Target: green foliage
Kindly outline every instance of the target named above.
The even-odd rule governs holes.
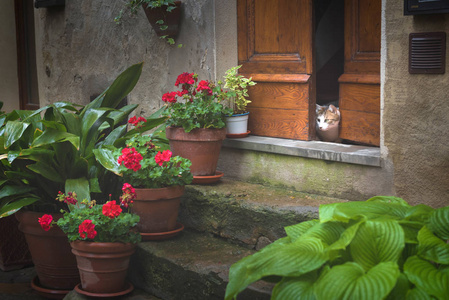
[[[136,243],[140,242],[141,238],[140,234],[134,228],[140,220],[139,216],[134,214],[123,212],[118,216],[114,218],[109,218],[102,213],[102,209],[103,205],[95,205],[91,208],[85,206],[73,209],[69,212],[65,212],[63,217],[56,222],[65,234],[66,233],[70,242],[77,240],[84,240],[96,242],[111,242]],[[84,220],[91,220],[95,226],[96,236],[92,239],[80,237],[79,227]]]
[[[225,83],[224,88],[229,89],[228,93],[229,93],[230,104],[233,109],[234,114],[241,114],[246,112],[247,105],[252,102],[248,98],[248,87],[256,85],[256,82],[252,81],[252,78],[246,78],[242,75],[238,75],[238,70],[242,67],[240,66],[233,67],[226,71],[225,77]]]
[[[225,299],[233,299],[250,284],[258,280],[273,276],[279,279],[272,293],[272,299],[408,299],[446,299],[449,294],[449,245],[447,244],[449,223],[449,207],[433,209],[425,205],[411,206],[401,198],[378,196],[365,201],[328,204],[320,206],[320,220],[313,220],[284,228],[288,236],[278,240],[252,255],[244,258],[231,267]]]
[[[130,67],[119,75],[107,90],[86,106],[77,105],[67,102],[57,102],[33,111],[16,110],[0,117],[0,143],[4,146],[0,148],[0,180],[5,180],[1,186],[18,190],[22,189],[28,192],[9,194],[0,198],[0,215],[9,214],[39,199],[36,203],[43,210],[58,210],[53,200],[58,191],[75,191],[80,194],[84,193],[89,200],[92,193],[99,193],[108,188],[110,193],[111,183],[116,182],[115,176],[97,162],[93,150],[98,149],[105,145],[120,143],[120,138],[126,137],[126,125],[120,125],[138,105],[129,105],[116,109],[121,100],[134,88],[141,74],[143,62]],[[160,118],[156,123],[163,123],[164,119]]]
[[[155,8],[166,7],[166,11],[169,13],[176,8],[175,2],[178,0],[130,0],[125,4],[125,8],[129,10],[131,14],[136,15],[137,11],[141,6],[147,7],[153,9]],[[117,24],[121,24],[122,19],[124,14],[124,9],[119,11],[119,15],[114,18],[114,22]],[[169,26],[165,25],[163,20],[159,20],[155,23],[158,24],[161,30],[166,30]],[[164,39],[168,42],[167,43],[171,45],[175,44],[174,39],[165,35],[159,38]],[[178,48],[182,48],[182,44],[178,44]]]

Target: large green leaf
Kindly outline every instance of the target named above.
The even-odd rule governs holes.
[[[18,121],[10,121],[6,123],[5,130],[5,136],[6,138],[4,142],[4,149],[8,148],[21,138],[25,131],[30,125],[29,123],[26,123]]]
[[[36,147],[47,146],[53,143],[58,143],[67,141],[71,143],[75,148],[79,149],[80,145],[80,140],[79,136],[63,131],[59,131],[55,129],[51,128],[47,128],[32,144],[31,147]]]
[[[143,66],[143,62],[131,66],[119,75],[112,84],[107,90],[105,94],[104,98],[101,104],[101,108],[102,107],[116,108],[120,101],[124,98],[131,92],[137,83],[140,77],[142,70]]]
[[[264,248],[260,251],[250,256],[244,258],[231,266],[229,278],[230,278],[226,291],[225,299],[232,299],[250,284],[264,277],[276,275],[277,276],[300,276],[318,268],[324,264],[328,259],[323,244],[319,239],[315,238],[300,239],[292,243],[285,243],[290,238],[279,240]]]
[[[446,207],[445,207],[434,210],[430,217],[428,226],[430,230],[436,234],[439,237],[445,240],[449,240],[449,206],[448,206]]]
[[[5,205],[1,205],[0,208],[0,218],[9,216],[13,214],[19,210],[23,207],[31,204],[35,202],[40,199],[33,197],[25,197],[27,198],[15,199],[16,200],[10,202]]]
[[[312,220],[285,227],[284,229],[287,235],[288,236],[294,241],[301,236],[308,230],[312,227],[319,223],[319,220],[314,219],[316,220]]]
[[[27,186],[23,186],[5,185],[0,191],[0,199],[7,197],[19,195],[28,193],[34,190],[35,188]]]
[[[117,175],[121,176],[120,172],[119,171],[119,165],[117,161],[117,157],[114,157],[113,152],[112,150],[105,148],[100,148],[98,149],[94,149],[93,152],[97,161],[105,168],[110,171]]]
[[[391,291],[386,299],[387,300],[406,300],[407,295],[412,287],[412,285],[409,281],[405,274],[401,273],[400,274],[397,279],[395,287]]]
[[[54,166],[43,161],[39,161],[34,164],[31,164],[27,166],[27,168],[36,173],[41,175],[46,178],[57,183],[63,183],[64,181],[64,177],[63,179],[62,174],[58,173]]]
[[[365,270],[368,270],[381,262],[385,262],[389,261],[393,262],[397,262],[405,245],[404,237],[404,233],[400,225],[396,221],[388,220],[368,220],[360,226],[350,245],[350,251],[354,261],[355,262],[364,267]]]
[[[438,270],[433,264],[425,260],[421,259],[417,256],[411,256],[406,262],[404,266],[404,273],[407,275],[408,279],[420,289],[433,296],[441,300],[447,300],[449,293],[449,274],[443,271]]]
[[[425,226],[419,231],[418,236],[419,245],[418,248],[418,255],[421,257],[437,263],[444,264],[449,264],[449,244],[442,240],[436,236]]]
[[[111,111],[108,116],[108,117],[114,121],[114,125],[117,125],[122,122],[128,119],[128,115],[134,110],[138,107],[137,103],[132,105],[127,105],[117,110]],[[103,123],[99,129],[100,131],[111,127],[108,123]]]
[[[100,145],[104,146],[109,145],[113,145],[116,141],[116,140],[125,135],[127,128],[126,124],[121,126],[119,126],[116,128],[110,133],[107,136],[102,143],[97,143]]]
[[[317,279],[313,277],[307,278],[305,274],[304,276],[292,278],[289,277],[285,278],[275,286],[272,292],[271,300],[299,299],[304,300],[315,300],[316,298],[314,292],[314,284]]]
[[[71,179],[67,179],[65,182],[65,193],[72,192],[76,192],[78,201],[82,201],[84,199],[91,200],[90,195],[90,187],[89,182],[86,178],[82,177],[84,178]]]
[[[396,263],[392,262],[383,262],[376,265],[367,272],[365,272],[364,268],[358,264],[353,262],[347,262],[345,264],[333,267],[317,284],[315,291],[317,300],[342,299],[380,300],[385,298],[393,288],[399,275],[399,269]]]

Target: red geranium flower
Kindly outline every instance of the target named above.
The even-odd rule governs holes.
[[[94,239],[97,234],[98,233],[94,230],[95,226],[92,222],[91,220],[84,220],[79,226],[79,233],[81,238],[85,239],[86,237],[86,235],[88,239]]]
[[[177,102],[176,98],[177,94],[177,92],[171,92],[163,94],[162,99],[164,102],[175,103]]]
[[[105,204],[103,205],[102,210],[103,215],[104,215],[112,219],[120,215],[122,211],[122,210],[119,205],[117,205],[115,200],[111,201],[109,201]]]
[[[210,82],[205,80],[201,80],[203,81],[200,81],[197,88],[195,89],[199,92],[206,91],[207,95],[212,95],[212,90],[209,85],[210,85]]]
[[[125,147],[122,151],[122,156],[121,154],[117,160],[120,166],[123,162],[123,164],[126,168],[131,169],[136,172],[137,171],[141,169],[140,161],[143,159],[142,155],[133,148],[127,148]]]
[[[194,73],[189,73],[185,72],[181,74],[177,77],[177,79],[175,85],[177,88],[180,84],[182,85],[186,84],[191,85],[195,83],[196,79],[196,78],[192,77],[194,76]]]
[[[38,220],[43,230],[47,231],[51,228],[51,224],[53,220],[53,217],[51,215],[45,214],[40,218]]]
[[[158,152],[155,156],[155,162],[161,166],[162,166],[164,162],[169,162],[172,155],[172,152],[170,150],[166,150],[161,153],[162,152]]]
[[[145,123],[147,120],[146,119],[142,117],[138,117],[138,118],[135,116],[131,118],[128,120],[128,124],[129,123],[135,126],[141,126],[140,122]]]

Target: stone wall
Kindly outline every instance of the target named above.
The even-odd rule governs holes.
[[[449,118],[449,59],[446,59],[446,74],[436,75],[408,74],[408,61],[409,33],[418,32],[449,31],[449,14],[410,16],[403,16],[403,1],[387,0],[384,3],[384,19],[382,63],[383,72],[382,85],[382,129],[383,141],[382,150],[394,167],[394,182],[396,194],[413,204],[424,203],[435,207],[449,205],[449,136],[448,132]]]
[[[135,113],[147,116],[162,106],[162,94],[175,89],[174,85],[177,75],[183,72],[197,72],[202,79],[216,79],[216,67],[224,75],[224,69],[236,63],[236,55],[230,51],[225,54],[232,59],[217,59],[216,43],[228,48],[237,42],[227,43],[223,42],[232,24],[223,19],[216,27],[214,21],[215,9],[231,10],[236,3],[219,3],[215,7],[215,1],[205,0],[195,0],[183,1],[181,31],[175,42],[182,44],[182,48],[171,46],[156,36],[141,8],[133,17],[126,13],[120,25],[114,24],[114,18],[124,6],[125,1],[93,0],[67,0],[64,8],[36,9],[36,37],[40,98],[41,106],[57,101],[64,100],[85,104],[109,86],[117,75],[131,65],[142,61],[146,62],[140,80],[128,99],[131,104],[141,104]],[[216,31],[219,38],[215,39]]]

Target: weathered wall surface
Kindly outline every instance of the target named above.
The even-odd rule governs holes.
[[[1,94],[0,99],[4,104],[2,110],[8,112],[15,109],[19,109],[18,81],[17,74],[17,63],[16,44],[14,12],[14,0],[8,0],[6,1],[0,1],[0,81],[0,88]]]
[[[388,154],[388,158],[394,166],[394,182],[396,194],[413,204],[424,203],[437,207],[449,204],[449,136],[447,127],[449,122],[449,59],[446,60],[446,73],[439,75],[408,74],[408,61],[409,33],[418,32],[449,31],[449,14],[428,15],[420,16],[403,16],[403,2],[395,0],[385,0],[385,25],[383,53],[384,80],[382,84],[383,109],[382,118],[382,126],[384,142],[383,152]]]
[[[183,72],[197,72],[202,79],[215,79],[217,61],[215,49],[214,1],[206,0],[183,1],[181,31],[176,42],[183,44],[182,48],[171,46],[157,37],[146,18],[143,10],[139,9],[137,15],[130,17],[126,13],[121,24],[117,26],[113,20],[122,8],[124,1],[95,0],[67,0],[65,8],[40,9],[36,11],[36,27],[38,66],[41,105],[63,100],[85,104],[108,87],[119,73],[131,65],[143,61],[145,65],[139,82],[128,98],[129,103],[140,103],[136,113],[147,116],[162,106],[162,94],[175,89],[174,85],[177,75]],[[220,30],[226,30],[226,24]]]

